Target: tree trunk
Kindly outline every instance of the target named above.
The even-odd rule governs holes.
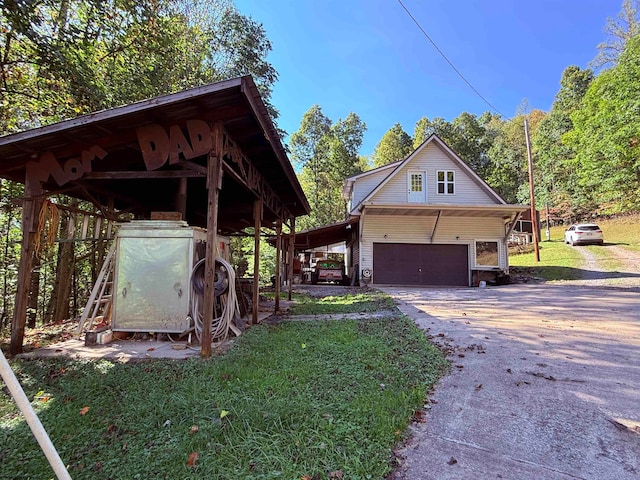
[[[52,293],[47,311],[47,322],[54,322],[59,323],[69,317],[69,309],[71,290],[71,286],[74,268],[74,242],[68,241],[58,243],[58,250],[56,276]],[[61,219],[61,223],[60,232],[66,232],[65,239],[72,239],[75,232],[75,214],[69,214],[69,218],[64,214]]]
[[[30,294],[28,303],[27,320],[27,324],[28,328],[35,328],[38,310],[40,279],[40,272],[39,272],[41,263],[39,255],[34,255],[33,262],[30,285]]]

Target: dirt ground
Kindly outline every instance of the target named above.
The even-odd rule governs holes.
[[[640,276],[640,252],[629,250],[617,245],[609,244],[605,244],[605,248],[608,254],[608,258],[604,259],[597,257],[591,249],[578,246],[574,247],[583,257],[585,261],[582,278],[581,280],[566,283],[600,285],[623,286],[640,286],[640,282],[637,277]],[[607,265],[618,264],[622,266],[613,270]]]

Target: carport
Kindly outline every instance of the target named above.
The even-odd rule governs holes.
[[[23,237],[16,299],[11,335],[11,354],[17,354],[22,350],[38,216],[42,204],[50,195],[63,194],[92,203],[105,221],[119,222],[131,219],[150,219],[152,212],[172,212],[192,226],[206,228],[205,298],[204,317],[212,319],[216,236],[242,233],[246,227],[254,228],[255,252],[252,322],[257,322],[259,237],[262,227],[273,228],[280,238],[283,225],[295,233],[295,218],[309,213],[310,208],[255,83],[247,76],[86,115],[70,120],[0,138],[0,177],[25,184],[22,218]],[[202,356],[211,355],[210,331],[203,331]],[[292,240],[287,247],[293,251]]]
[[[280,248],[283,253],[281,261],[284,266],[293,263],[289,261],[289,254],[295,256],[302,252],[321,247],[324,247],[344,242],[347,246],[347,263],[346,261],[347,273],[351,276],[353,273],[353,259],[357,258],[357,254],[354,258],[352,251],[352,245],[357,245],[358,227],[359,217],[352,216],[344,221],[322,226],[295,232],[293,236],[289,233],[283,234],[279,241],[277,236],[272,236],[268,238],[268,243],[274,246],[283,245],[294,245],[291,250]]]

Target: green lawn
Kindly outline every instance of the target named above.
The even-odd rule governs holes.
[[[422,407],[427,392],[448,367],[443,356],[411,321],[400,314],[377,320],[292,322],[254,327],[244,333],[227,354],[207,360],[153,361],[124,364],[101,361],[94,362],[63,359],[12,361],[14,369],[74,479],[292,479],[308,478],[381,479],[392,469],[392,451],[415,411]],[[52,471],[6,391],[0,393],[0,458],[2,478],[53,478]],[[328,304],[351,301],[338,297]],[[198,453],[193,467],[186,464]]]
[[[296,304],[291,307],[291,315],[325,314],[344,313],[364,313],[395,309],[395,305],[392,299],[386,295],[380,292],[370,291],[356,294],[350,294],[342,296],[328,296],[319,299],[304,295],[298,295],[296,298]]]
[[[572,247],[564,243],[564,232],[566,227],[560,226],[550,228],[551,241],[546,240],[544,229],[541,236],[544,240],[540,242],[540,262],[536,262],[534,252],[516,255],[510,254],[509,259],[510,266],[515,267],[514,271],[521,269],[536,276],[549,280],[563,280],[580,279],[584,260],[578,249],[582,248],[587,249],[600,259],[602,265],[609,270],[616,270],[622,267],[619,261],[613,258],[607,247],[614,245],[631,250],[640,251],[640,216],[636,215],[607,220],[600,220],[596,222],[603,230],[605,246],[592,245],[576,247]]]

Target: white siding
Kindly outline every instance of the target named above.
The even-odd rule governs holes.
[[[350,210],[354,208],[379,185],[393,170],[393,168],[387,168],[380,171],[376,171],[357,179],[354,183],[351,198]]]
[[[373,260],[373,243],[460,244],[469,245],[470,256],[469,261],[470,270],[475,268],[475,239],[498,241],[500,268],[507,269],[507,253],[502,240],[505,233],[504,226],[501,219],[497,218],[453,217],[441,217],[438,223],[434,238],[431,239],[436,217],[426,216],[410,216],[373,215],[369,214],[364,216],[363,232],[360,244],[360,271],[364,268],[374,269]]]
[[[430,143],[419,152],[401,169],[395,172],[393,177],[385,184],[383,188],[374,195],[371,201],[376,204],[407,204],[408,185],[407,174],[409,170],[426,172],[427,198],[427,204],[481,205],[497,204],[495,199],[491,197],[463,170],[436,144]],[[437,194],[436,172],[440,170],[455,171],[455,194],[451,195]],[[354,191],[359,181],[355,181]]]

